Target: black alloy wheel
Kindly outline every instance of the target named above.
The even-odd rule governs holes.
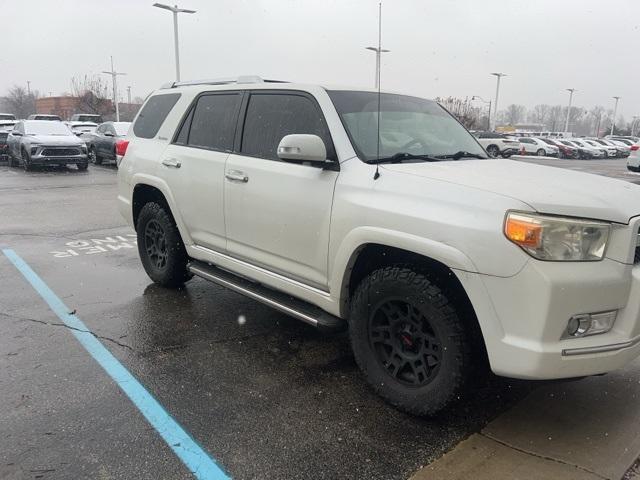
[[[402,299],[386,300],[375,309],[371,315],[369,333],[369,340],[379,362],[389,375],[402,384],[415,387],[427,385],[437,376],[441,362],[442,346],[437,334],[424,313],[417,306]]]
[[[154,267],[159,270],[164,270],[167,264],[168,252],[166,234],[161,224],[157,220],[153,219],[145,225],[144,240],[144,246],[149,259]]]

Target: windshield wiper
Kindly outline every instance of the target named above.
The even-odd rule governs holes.
[[[420,160],[430,162],[437,162],[443,159],[439,157],[435,157],[427,155],[418,155],[412,154],[405,152],[400,152],[388,157],[381,157],[376,159],[372,159],[367,161],[368,164],[399,163],[406,160]]]
[[[467,158],[486,159],[487,157],[477,154],[465,151],[459,151],[453,154],[439,155],[435,156],[439,159],[449,159],[458,160],[462,158]]]

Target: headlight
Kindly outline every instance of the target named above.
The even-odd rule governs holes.
[[[504,230],[506,237],[534,258],[550,261],[597,261],[603,259],[611,227],[608,223],[585,219],[578,219],[548,216],[516,212],[509,212],[506,218]]]

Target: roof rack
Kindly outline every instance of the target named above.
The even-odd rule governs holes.
[[[225,78],[199,80],[195,80],[174,82],[170,82],[162,85],[161,88],[164,89],[175,88],[180,86],[201,85],[214,85],[237,84],[271,83],[290,83],[282,80],[265,79],[254,75],[246,75],[242,76]]]

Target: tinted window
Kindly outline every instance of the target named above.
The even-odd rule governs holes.
[[[329,158],[332,158],[332,145],[328,131],[320,111],[310,99],[301,95],[283,94],[252,94],[247,110],[241,149],[243,153],[269,159],[277,159],[277,147],[283,137],[289,134],[314,134],[323,139]]]
[[[162,124],[173,107],[180,97],[179,93],[172,94],[165,94],[152,96],[145,104],[139,114],[133,127],[133,130],[136,136],[144,138],[154,138]]]
[[[174,142],[179,145],[187,145],[188,138],[190,126],[192,121],[194,109],[192,108],[189,112],[188,116],[186,118],[183,122],[179,132],[176,136]]]
[[[200,97],[197,102],[190,125],[187,143],[190,146],[226,151],[232,151],[238,110],[241,96],[237,94],[205,95]],[[177,140],[183,140],[184,136],[182,131],[179,135]]]

